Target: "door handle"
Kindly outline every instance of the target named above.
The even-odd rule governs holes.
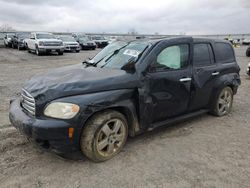
[[[191,78],[182,78],[178,81],[183,82],[191,81],[193,79]]]
[[[213,76],[219,75],[221,73],[219,72],[213,72],[212,75]]]

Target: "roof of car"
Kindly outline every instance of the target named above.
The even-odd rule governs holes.
[[[175,37],[170,37],[154,38],[148,38],[132,40],[128,40],[127,42],[132,41],[143,41],[148,42],[152,44],[155,44],[161,41],[166,40],[173,40],[177,39],[175,40],[188,39],[193,39],[194,42],[220,42],[231,43],[225,40],[217,39],[216,39],[201,37],[184,36],[177,36]]]

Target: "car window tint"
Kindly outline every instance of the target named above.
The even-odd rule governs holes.
[[[168,47],[161,51],[159,55],[157,57],[156,68],[159,69],[179,69],[184,67],[188,64],[189,52],[189,45],[185,44],[186,45],[177,45]]]
[[[215,54],[216,60],[221,62],[224,63],[229,63],[234,61],[235,60],[234,53],[232,46],[230,44],[221,42],[217,42],[216,44],[215,42]]]
[[[209,46],[211,45],[207,44],[194,44],[194,51],[193,58],[193,62],[195,66],[203,66],[210,65],[211,63],[209,50]]]

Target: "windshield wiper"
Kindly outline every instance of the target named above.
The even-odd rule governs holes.
[[[107,62],[109,59],[118,53],[119,53],[119,51],[127,46],[131,43],[129,42],[129,43],[118,49],[116,49],[112,54],[110,54],[110,56],[105,60],[105,64],[100,67],[102,68],[107,65]],[[101,61],[106,57],[102,58],[100,61],[98,61],[98,63]],[[107,57],[107,56],[106,56]]]
[[[99,60],[96,62],[90,62],[90,60],[86,60],[82,63],[85,64],[88,66],[91,66],[96,67],[97,65],[98,64],[104,59],[107,57],[109,57],[104,61],[106,62],[114,55],[118,53],[121,49],[127,46],[128,44],[124,46],[114,51],[114,52],[103,57]],[[102,65],[101,69],[103,67]]]
[[[81,63],[88,65],[86,66],[96,66],[94,65],[95,63],[90,62],[90,58],[89,60],[85,60],[84,62]]]

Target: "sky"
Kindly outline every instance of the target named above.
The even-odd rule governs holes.
[[[153,34],[155,33],[164,34],[235,34],[250,33],[250,0],[125,0],[57,0],[0,0],[0,25],[7,25],[11,26],[17,30],[34,31],[69,32],[104,33],[127,33],[133,31],[143,34]]]

